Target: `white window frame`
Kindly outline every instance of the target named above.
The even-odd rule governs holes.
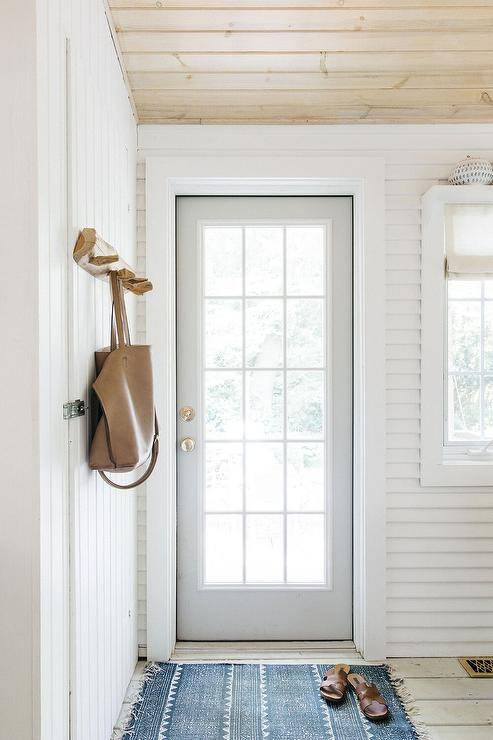
[[[147,305],[148,337],[153,347],[156,399],[162,442],[160,458],[147,486],[147,655],[150,660],[168,660],[176,642],[176,510],[175,293],[175,200],[178,195],[353,195],[353,217],[354,267],[354,358],[353,581],[353,630],[355,646],[368,661],[386,659],[385,614],[385,477],[385,346],[384,341],[385,319],[384,204],[385,161],[378,157],[333,157],[307,151],[312,136],[286,154],[284,149],[266,154],[257,151],[257,134],[251,133],[253,152],[239,132],[236,147],[225,148],[221,128],[197,127],[194,131],[194,150],[190,149],[190,128],[186,132],[186,141],[168,129],[163,130],[163,155],[146,157],[146,197],[147,271],[153,275],[154,289],[149,295]],[[218,150],[216,156],[211,156],[211,140]]]
[[[425,486],[493,486],[493,459],[466,459],[465,450],[473,445],[466,443],[462,445],[455,443],[444,445],[445,400],[446,396],[445,385],[448,381],[447,348],[447,291],[445,269],[445,231],[444,227],[445,205],[450,204],[493,203],[493,187],[480,185],[461,186],[437,185],[428,190],[422,198],[422,285],[421,380],[422,384],[421,403],[421,483]]]

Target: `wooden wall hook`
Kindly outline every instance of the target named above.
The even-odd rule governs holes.
[[[98,234],[94,228],[84,228],[80,233],[73,251],[73,257],[76,263],[83,269],[94,277],[103,280],[108,280],[109,270],[116,270],[124,288],[137,295],[142,295],[153,289],[152,283],[146,277],[136,277],[136,273],[125,261],[121,259],[116,249],[108,243]]]

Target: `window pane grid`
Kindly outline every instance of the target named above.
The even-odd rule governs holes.
[[[319,443],[324,442],[324,437],[305,437],[307,438],[296,437],[296,438],[285,440],[288,444],[292,442],[301,443]],[[207,443],[217,442],[221,442],[221,444],[235,443],[244,441],[242,436],[225,439],[219,437],[215,438],[212,436],[207,436]],[[264,438],[260,438],[248,437],[244,442],[253,443],[265,443],[266,441],[273,442],[277,442],[281,443],[283,440],[282,436],[280,439],[274,438],[267,440]]]
[[[284,293],[268,295],[243,294],[238,294],[218,295],[205,293],[203,298],[211,300],[219,300],[230,301],[239,300],[243,298],[247,300],[265,301],[269,301],[276,299],[296,300],[301,299],[321,299],[325,298],[325,294],[297,294],[293,295]],[[453,299],[457,301],[462,299]]]
[[[250,509],[244,513],[251,515],[258,515],[283,514],[283,510],[273,509]],[[205,512],[208,514],[227,515],[241,513],[244,511],[244,507],[240,506],[235,509],[216,509]],[[286,515],[317,515],[324,514],[325,510],[316,510],[307,512],[306,510],[297,510],[293,509],[288,511]]]
[[[256,373],[267,372],[278,372],[282,370],[282,366],[274,367],[253,368],[249,366],[245,367],[239,364],[239,366],[223,367],[218,367],[206,366],[202,369],[206,372],[211,371],[219,373],[222,371],[227,372],[232,370],[249,371],[254,369]],[[318,371],[326,369],[324,365],[319,366],[289,367],[289,371],[294,371],[303,372],[309,370],[314,370]]]
[[[246,373],[245,371],[246,361],[246,300],[245,296],[246,290],[246,248],[245,229],[242,228],[242,405],[242,417],[243,421],[242,430],[242,461],[243,471],[242,478],[243,482],[242,499],[242,583],[244,584],[247,578],[246,567],[246,539],[247,535],[246,528],[246,518],[245,514],[246,508],[246,459],[245,438],[246,416]]]
[[[276,231],[282,230],[282,274],[277,281],[274,274],[280,259],[265,257],[274,282],[272,292],[258,265],[252,268],[260,282],[257,287],[249,272],[247,227],[241,227],[241,258],[235,257],[242,275],[235,275],[235,284],[243,290],[217,294],[210,280],[205,279],[202,303],[202,330],[204,353],[202,371],[204,390],[204,460],[210,446],[240,445],[241,450],[241,499],[224,507],[216,505],[211,509],[206,495],[202,509],[204,559],[205,569],[203,581],[206,586],[300,586],[326,586],[326,548],[325,453],[316,452],[318,446],[325,449],[325,358],[326,354],[325,329],[326,295],[320,292],[320,280],[312,294],[306,276],[291,277],[294,293],[288,291],[288,261],[287,236],[289,226],[277,226]],[[277,506],[253,507],[248,495],[249,466],[266,459],[259,447],[253,455],[255,445],[261,445],[264,452],[282,449],[282,503]],[[276,334],[263,309],[257,315],[261,319],[253,345],[250,307],[272,306],[282,302],[280,365],[258,366],[263,360],[257,346],[263,347]],[[225,580],[217,576],[218,559],[207,550],[214,547],[213,532],[224,532],[237,539],[235,563],[241,553],[241,569],[235,571],[231,564],[225,568]],[[214,310],[207,315],[203,310],[210,301],[215,308],[230,312],[241,301],[241,338],[230,336],[221,338],[214,327],[207,325],[207,316],[214,320]],[[288,328],[298,318],[312,345],[307,364],[289,366]],[[303,496],[288,504],[288,485],[293,486],[296,472],[298,487],[309,471],[314,489],[320,484],[320,465],[322,473],[322,498],[310,499],[309,486],[302,487]],[[225,408],[232,381],[237,374],[241,386],[240,417],[235,424]],[[220,464],[215,461],[214,475],[222,475],[222,492],[231,482],[231,473],[224,458]],[[325,227],[319,227],[322,236],[320,254],[323,261],[319,266],[313,257],[311,267],[325,276]],[[304,388],[312,390],[320,385],[321,397],[310,395],[304,418],[300,417]],[[203,248],[202,275],[220,274],[224,285],[222,271],[207,266],[207,248]],[[212,335],[219,351],[207,351]],[[312,553],[312,559],[297,556],[304,555],[303,542]],[[313,310],[318,300],[321,325],[314,325],[319,316]],[[291,333],[304,350],[297,330],[292,328]],[[232,327],[231,320],[222,319],[221,326]],[[263,481],[264,486],[273,480],[266,475]],[[287,421],[298,413],[296,424]],[[289,548],[289,542],[295,542],[296,552]],[[282,381],[282,390],[278,391],[278,376]],[[252,434],[253,429],[262,432],[263,436]],[[265,340],[257,333],[266,330]],[[301,284],[306,290],[295,292]],[[291,453],[296,446],[297,457]],[[301,257],[297,254],[298,270]],[[214,564],[209,573],[209,561]],[[291,381],[292,393],[287,389]]]
[[[491,280],[474,281],[460,280],[448,281],[448,314],[447,371],[445,437],[448,444],[483,443],[493,436],[493,430],[488,422],[492,415],[487,408],[487,389],[490,385],[493,369],[486,360],[486,347],[490,340],[492,331],[490,313],[493,303],[491,299]]]

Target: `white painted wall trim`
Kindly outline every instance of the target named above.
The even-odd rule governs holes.
[[[421,485],[426,486],[491,486],[493,479],[493,465],[491,461],[465,460],[463,454],[455,456],[444,447],[444,385],[446,376],[445,345],[447,315],[446,310],[446,279],[444,271],[445,257],[445,239],[444,222],[445,206],[450,203],[493,203],[493,189],[489,186],[466,186],[434,185],[422,196],[423,231],[422,260],[422,406]]]
[[[462,155],[467,142],[472,151],[490,148],[493,134],[493,124],[424,124],[406,125],[402,124],[348,125],[222,125],[206,126],[198,124],[180,125],[145,124],[139,126],[138,133],[139,149],[148,156],[175,156],[179,152],[201,155],[215,155],[234,150],[240,155],[246,151],[261,153],[283,152],[287,155],[297,152],[301,154],[334,153],[342,150],[348,153],[364,152],[363,156],[368,156],[368,152],[380,152],[388,157],[389,152],[415,151],[423,153],[446,149],[457,149]]]
[[[375,157],[314,157],[302,150],[296,154],[258,154],[221,151],[221,156],[211,157],[207,149],[190,155],[186,150],[173,156],[148,157],[146,190],[147,208],[147,268],[155,287],[148,300],[148,339],[153,346],[156,396],[162,434],[162,453],[155,472],[147,485],[147,525],[148,657],[152,660],[167,660],[171,655],[176,639],[176,507],[176,438],[175,370],[176,362],[175,317],[175,199],[177,195],[225,194],[306,195],[341,194],[354,196],[354,322],[355,326],[354,413],[354,639],[357,647],[368,660],[385,658],[385,510],[384,345],[385,318],[384,305],[384,159]],[[215,149],[222,147],[220,131],[206,135],[215,140]]]

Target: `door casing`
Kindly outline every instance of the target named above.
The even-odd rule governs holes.
[[[148,157],[146,161],[146,181],[147,271],[153,276],[154,290],[149,296],[147,312],[148,338],[153,347],[156,398],[163,443],[159,463],[147,486],[147,655],[150,660],[168,660],[176,642],[176,318],[175,210],[177,195],[353,195],[353,260],[354,361],[353,376],[354,420],[353,459],[354,498],[353,523],[354,593],[353,630],[355,646],[367,660],[385,659],[385,538],[382,529],[385,519],[385,427],[384,423],[385,383],[384,239],[384,162],[382,158],[294,156],[290,155],[264,156],[226,152],[220,157],[213,158],[205,152],[179,152],[176,156]]]

